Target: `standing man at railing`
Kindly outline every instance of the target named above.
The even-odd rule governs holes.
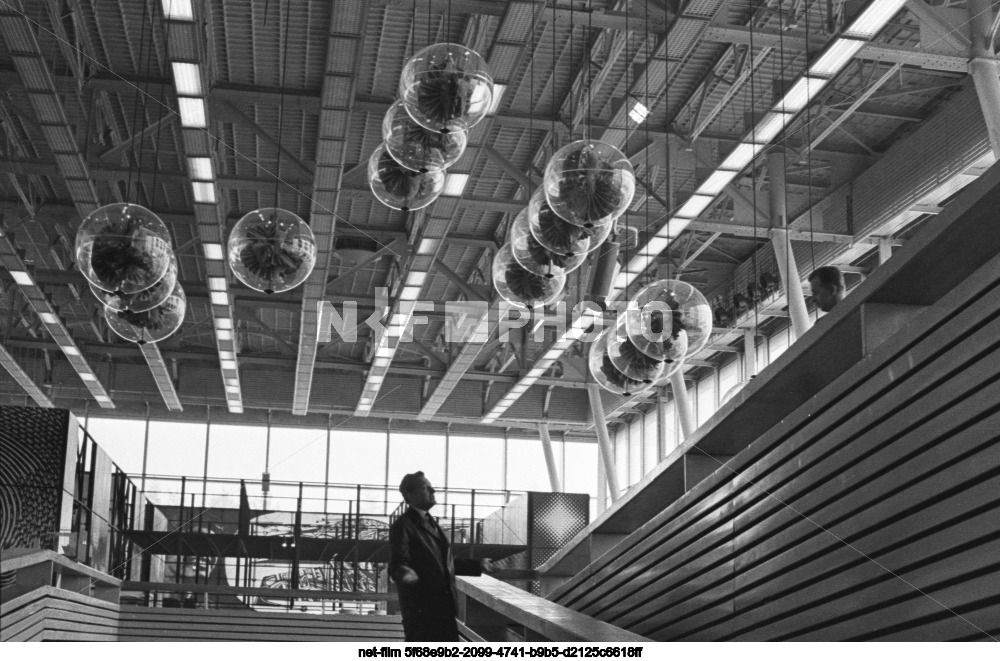
[[[458,641],[455,574],[479,576],[483,572],[493,572],[493,566],[489,559],[478,560],[453,558],[448,540],[429,511],[436,503],[434,489],[423,473],[418,471],[405,476],[398,487],[409,509],[394,521],[390,529],[391,556],[389,572],[398,589],[406,642]]]

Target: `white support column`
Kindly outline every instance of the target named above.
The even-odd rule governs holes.
[[[559,478],[557,467],[555,462],[549,430],[547,422],[539,422],[538,425],[539,434],[548,471],[552,491],[557,493],[562,491]]]
[[[768,172],[770,192],[771,238],[780,275],[786,294],[794,337],[793,340],[803,335],[811,326],[797,266],[787,233],[786,220],[785,155],[780,149],[768,153]]]
[[[743,380],[746,381],[757,374],[756,346],[755,341],[756,334],[751,328],[744,331],[744,371]]]
[[[620,496],[620,492],[613,451],[601,400],[598,384],[590,383],[587,387],[592,414],[594,419],[596,432],[608,487],[611,493],[612,502],[617,501]]]
[[[657,463],[663,460],[671,450],[666,445],[667,432],[666,434],[666,407],[669,401],[666,395],[665,386],[657,388],[656,408],[658,437],[657,442]]]
[[[983,113],[994,156],[1000,160],[1000,65],[992,51],[989,36],[992,30],[993,14],[990,0],[969,0],[968,7],[971,37],[969,71],[973,78]]]
[[[692,437],[697,426],[690,403],[685,383],[683,377],[683,373],[682,369],[677,369],[669,377],[673,392],[676,411],[680,420],[681,430],[685,440]]]

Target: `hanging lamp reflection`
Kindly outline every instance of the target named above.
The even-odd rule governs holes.
[[[484,59],[475,51],[461,44],[449,43],[439,43],[427,47],[415,54],[404,67],[400,78],[399,93],[405,108],[415,122],[429,130],[444,133],[468,130],[484,118],[491,104],[493,90],[493,77]]]
[[[233,227],[228,242],[228,259],[230,267],[239,280],[251,288],[269,294],[288,291],[302,283],[311,273],[315,265],[317,248],[313,232],[305,221],[293,212],[278,208],[262,208],[248,213]]]
[[[160,280],[168,270],[172,253],[169,233],[165,224],[155,213],[139,205],[127,203],[113,203],[99,208],[84,218],[76,235],[75,252],[77,267],[89,282],[98,289],[121,296],[134,294],[150,288]]]

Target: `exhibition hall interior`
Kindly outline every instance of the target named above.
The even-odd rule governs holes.
[[[343,641],[365,645],[403,642],[407,602],[394,573],[390,530],[410,512],[398,485],[419,470],[435,488],[440,544],[458,559],[489,559],[492,572],[455,578],[456,623],[461,642],[618,642],[626,654],[655,641],[996,641],[1000,628],[1000,1],[962,0],[0,0],[0,641]]]

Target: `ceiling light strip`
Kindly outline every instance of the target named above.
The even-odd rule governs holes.
[[[186,160],[193,202],[196,230],[201,241],[210,302],[209,308],[213,318],[216,346],[227,407],[230,413],[243,413],[243,403],[233,328],[234,310],[232,297],[228,287],[228,268],[223,247],[225,222],[224,213],[218,203],[222,198],[215,170],[212,139],[206,130],[210,121],[205,93],[209,86],[207,76],[199,61],[199,53],[204,52],[202,36],[194,19],[193,8],[188,0],[163,0],[164,19],[169,21],[167,45],[180,116],[183,138],[182,143]],[[169,377],[161,384],[163,373],[157,382],[168,408],[175,405],[179,411],[180,403]],[[153,361],[150,365],[156,380],[158,367]]]
[[[182,411],[183,409],[177,393],[169,370],[156,344],[148,343],[138,346],[150,369],[153,377],[168,410],[173,411]]]
[[[319,317],[317,306],[324,300],[334,249],[334,235],[341,196],[341,185],[347,154],[347,143],[351,129],[350,115],[354,102],[357,70],[362,56],[361,50],[369,3],[331,3],[330,23],[328,27],[327,54],[337,53],[337,57],[327,57],[320,99],[315,171],[309,221],[317,246],[317,257],[314,269],[302,286],[302,304],[291,412],[295,415],[308,414],[318,345]]]
[[[52,402],[26,372],[11,354],[0,343],[0,362],[12,377],[40,407],[51,408],[54,406]]]

